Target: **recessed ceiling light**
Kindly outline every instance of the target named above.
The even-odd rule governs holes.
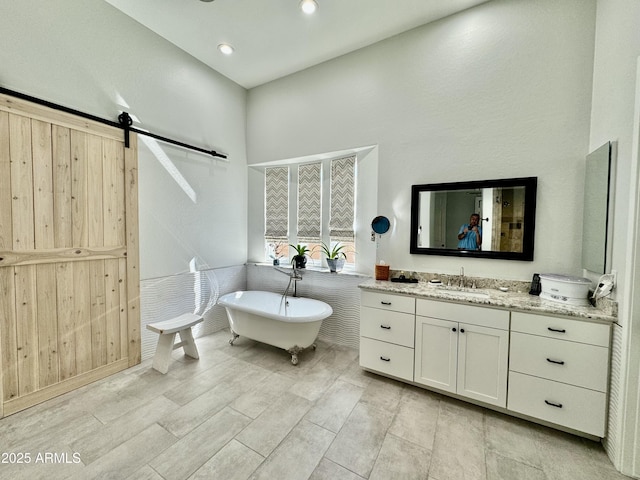
[[[302,11],[306,14],[312,14],[317,10],[318,6],[317,2],[314,0],[302,0],[300,4],[300,7]]]
[[[226,43],[222,43],[217,46],[219,51],[225,55],[230,55],[234,52],[234,48],[230,45]]]

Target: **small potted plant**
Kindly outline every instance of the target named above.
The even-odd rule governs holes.
[[[269,246],[271,249],[273,253],[268,256],[273,260],[273,265],[275,266],[280,265],[280,259],[283,255],[283,254],[282,250],[285,244],[281,242],[277,242],[273,243],[270,243]]]
[[[335,273],[342,270],[346,258],[346,254],[343,250],[344,246],[337,243],[332,247],[328,246],[323,242],[321,248],[325,255],[327,264],[330,270],[330,272]]]
[[[293,256],[291,262],[295,267],[297,269],[301,269],[306,268],[307,259],[306,255],[312,251],[305,245],[298,244],[296,245],[290,244],[289,246],[293,248],[296,252],[296,255]]]

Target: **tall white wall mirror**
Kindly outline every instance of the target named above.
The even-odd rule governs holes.
[[[608,245],[609,218],[610,202],[612,191],[612,143],[608,142],[586,156],[585,171],[584,208],[582,227],[583,232],[582,255],[582,267],[588,271],[603,274],[610,268],[608,255],[609,243]]]

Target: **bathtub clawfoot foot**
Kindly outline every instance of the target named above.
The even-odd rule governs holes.
[[[287,350],[288,353],[291,354],[291,362],[294,366],[298,364],[298,353],[302,351],[303,349],[299,347],[297,345]]]
[[[231,340],[230,338],[229,341],[229,343],[232,347],[234,343],[234,341],[240,336],[231,330],[232,336]]]

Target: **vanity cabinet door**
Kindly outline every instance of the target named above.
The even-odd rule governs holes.
[[[509,331],[459,323],[458,344],[457,393],[489,404],[506,407],[507,391]]]
[[[458,322],[419,316],[416,319],[415,364],[415,382],[450,392],[456,393],[458,341]]]

